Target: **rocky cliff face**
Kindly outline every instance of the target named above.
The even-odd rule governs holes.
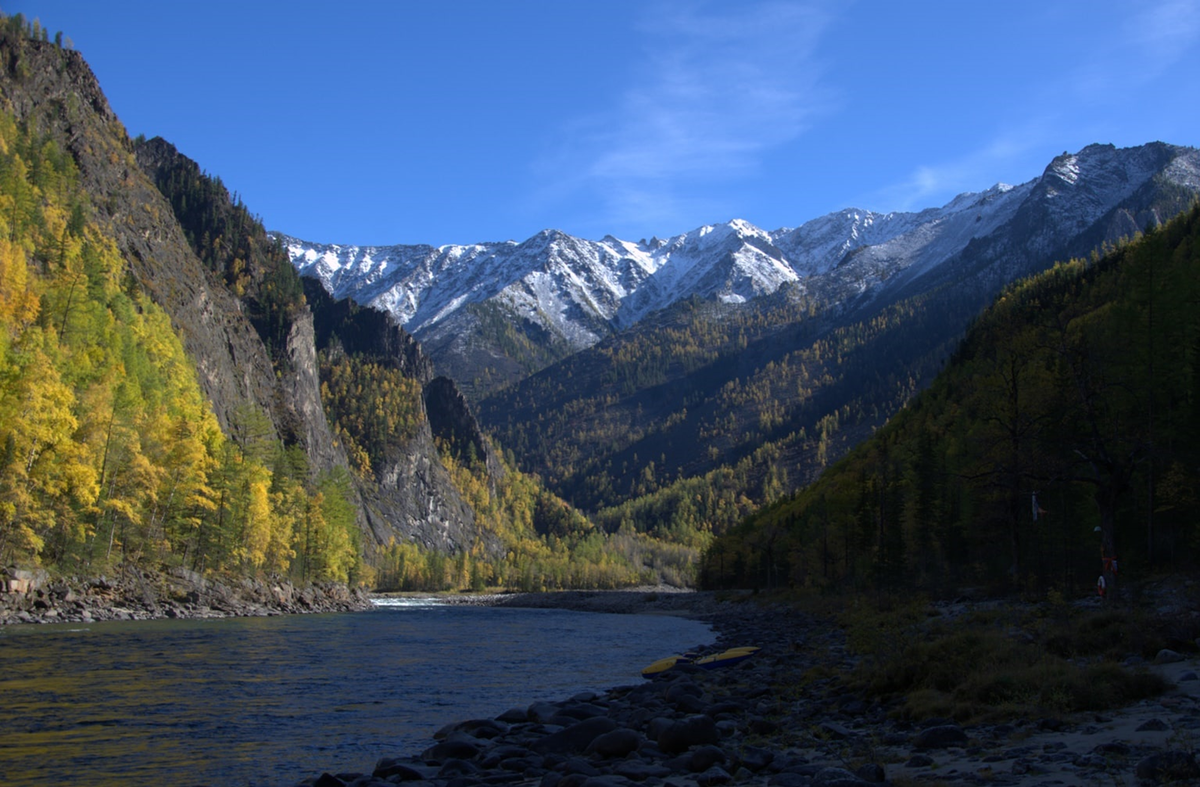
[[[315,335],[312,312],[306,310],[293,323],[287,339],[287,365],[291,372],[279,378],[280,399],[289,418],[288,431],[296,435],[308,456],[310,467],[319,472],[346,467],[347,460],[344,452],[331,433],[321,400],[315,341]]]
[[[209,288],[221,300],[213,306],[225,312],[221,322],[237,334],[235,342],[218,343],[227,336],[209,330],[197,331],[197,366],[212,368],[211,401],[228,409],[229,399],[219,386],[230,362],[245,378],[254,380],[250,402],[233,401],[234,408],[249,406],[267,414],[277,437],[285,444],[301,446],[308,457],[311,472],[316,475],[347,465],[346,457],[334,440],[322,407],[316,361],[313,313],[302,304],[289,315],[283,345],[273,360],[264,337],[248,318],[252,306],[246,297],[237,298],[212,270],[203,266],[180,216],[176,222],[161,222],[183,228],[188,254],[178,254],[192,268],[198,268]],[[159,138],[133,146],[140,168],[156,185],[164,201],[172,198],[166,186],[168,173],[184,170],[194,177],[203,177],[198,165]],[[163,270],[147,278],[159,290],[172,284],[172,272]],[[213,210],[229,210],[233,203],[223,186],[216,190],[220,204],[214,205]],[[186,311],[177,313],[168,308],[178,326],[190,326]],[[241,411],[235,409],[226,415],[226,428],[235,427]],[[169,201],[166,209],[175,214]]]
[[[348,466],[346,455],[332,433],[321,400],[316,348],[335,337],[348,352],[370,352],[425,385],[433,379],[432,366],[415,341],[383,314],[353,311],[321,294],[313,312],[301,294],[286,318],[264,328],[259,297],[238,293],[197,255],[197,239],[182,225],[166,191],[164,173],[181,170],[206,179],[199,167],[162,139],[134,144],[113,112],[89,67],[79,54],[45,42],[18,41],[0,64],[0,108],[59,144],[76,161],[85,190],[92,196],[93,218],[114,236],[139,286],[167,311],[196,367],[200,383],[226,433],[235,435],[247,419],[271,425],[269,439],[303,447],[313,475]],[[389,540],[414,541],[449,553],[474,544],[478,537],[474,514],[458,494],[440,460],[427,418],[423,429],[381,470],[379,483],[361,484],[361,523],[367,534],[367,552]],[[483,443],[472,418],[460,419],[449,428],[469,423],[475,432],[455,440]],[[462,398],[438,385],[432,400]],[[253,272],[253,286],[273,275],[269,268]],[[270,245],[260,226],[250,244]],[[229,193],[219,186],[216,198],[230,201]],[[233,203],[212,207],[227,211]]]
[[[413,437],[390,451],[371,479],[360,479],[359,487],[364,503],[364,515],[374,543],[386,544],[391,540],[410,540],[430,549],[451,553],[480,539],[489,553],[500,550],[499,541],[478,527],[472,510],[458,493],[440,459],[435,435],[458,455],[466,456],[466,446],[473,446],[494,476],[500,471],[466,401],[451,380],[433,377],[433,367],[417,342],[385,313],[353,304],[348,298],[336,302],[315,280],[305,280],[305,291],[315,319],[315,348],[330,353],[351,355],[395,370],[420,384],[420,424]]]
[[[450,377],[440,376],[429,382],[424,389],[424,397],[428,418],[433,435],[447,442],[451,451],[469,463],[483,462],[491,478],[496,478],[503,473],[503,468],[491,449],[467,400]]]
[[[188,352],[195,361],[201,384],[224,430],[231,429],[239,412],[265,410],[263,404],[270,401],[274,384],[270,361],[232,294],[211,280],[192,252],[166,201],[138,166],[130,139],[108,104],[90,68],[77,52],[61,49],[47,42],[26,41],[0,74],[0,106],[41,133],[57,141],[75,159],[84,187],[92,195],[95,218],[110,229],[138,282],[170,314]]]

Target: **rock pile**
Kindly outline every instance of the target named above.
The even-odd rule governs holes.
[[[72,622],[83,623],[105,620],[140,620],[160,618],[208,618],[259,616],[313,612],[353,611],[369,608],[370,601],[364,592],[333,583],[317,584],[300,588],[285,580],[268,581],[241,579],[228,584],[207,579],[198,573],[179,568],[157,573],[128,568],[113,578],[101,577],[88,580],[49,579],[42,573],[30,573],[30,580],[21,587],[21,592],[0,592],[0,624]]]

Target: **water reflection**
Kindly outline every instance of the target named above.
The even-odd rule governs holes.
[[[637,669],[662,655],[711,641],[710,631],[699,623],[656,616],[593,615],[549,610],[507,610],[429,606],[382,609],[368,613],[208,621],[117,622],[0,628],[0,691],[7,721],[0,742],[0,771],[6,785],[42,785],[56,780],[85,785],[121,784],[147,779],[159,784],[286,785],[325,769],[369,769],[379,756],[412,753],[427,745],[436,727],[451,720],[499,713],[511,706],[637,680]]]

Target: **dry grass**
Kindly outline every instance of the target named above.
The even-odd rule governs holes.
[[[841,616],[851,646],[864,659],[847,681],[872,697],[897,701],[897,713],[908,718],[947,717],[963,722],[979,722],[1112,709],[1161,693],[1167,686],[1161,678],[1144,670],[1128,669],[1119,664],[1128,655],[1154,651],[1161,643],[1154,621],[1133,612],[1086,612],[1030,607],[995,608],[983,613],[960,614],[948,619],[930,612],[932,608],[919,600],[883,608],[869,604],[856,604]]]

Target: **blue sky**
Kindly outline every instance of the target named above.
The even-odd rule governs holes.
[[[1186,0],[1023,2],[738,2],[479,0],[345,2],[0,0],[4,13],[22,13],[65,35],[87,59],[129,133],[163,136],[238,193],[268,227],[317,242],[448,244],[525,238],[548,227],[595,240],[608,233],[628,240],[677,234],[707,223],[743,218],[768,230],[795,225],[837,209],[908,210],[944,204],[957,193],[1035,178],[1055,155],[1097,142],[1128,146],[1156,140],[1200,145],[1200,1]]]

